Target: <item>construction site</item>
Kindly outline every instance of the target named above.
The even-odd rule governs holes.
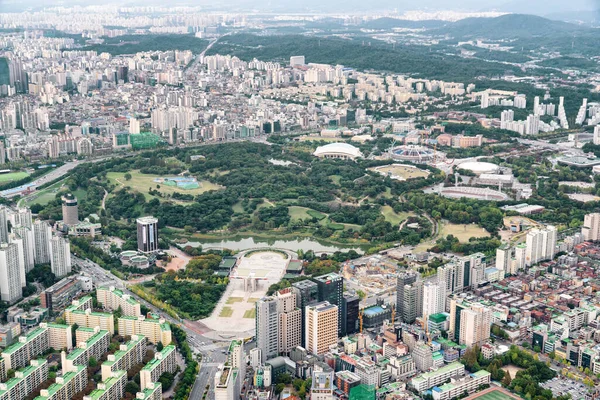
[[[397,261],[382,255],[378,254],[360,258],[344,264],[342,272],[347,284],[355,290],[362,290],[367,296],[374,295],[380,295],[394,290],[398,268]]]

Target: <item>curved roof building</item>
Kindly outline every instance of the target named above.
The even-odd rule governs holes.
[[[328,158],[352,160],[363,157],[363,155],[358,148],[346,143],[332,143],[322,146],[318,147],[313,154],[315,156],[321,158]]]
[[[499,166],[495,164],[486,162],[472,161],[468,161],[470,162],[465,162],[458,165],[457,164],[457,168],[462,169],[469,170],[478,175],[485,174],[493,174],[498,172]]]

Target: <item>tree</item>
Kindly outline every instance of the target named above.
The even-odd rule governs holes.
[[[132,179],[132,175],[129,173],[125,173],[124,176],[125,180],[128,181]]]
[[[88,366],[91,368],[96,368],[98,366],[98,362],[96,358],[92,356],[92,357],[89,358],[88,362]]]
[[[285,388],[285,384],[281,383],[278,383],[275,388],[275,394],[279,395],[283,390]]]
[[[509,387],[512,381],[512,379],[510,375],[510,373],[506,373],[501,383],[505,387]]]
[[[133,381],[129,381],[126,386],[125,389],[126,392],[131,394],[136,395],[140,389],[140,386],[136,383]]]
[[[156,346],[156,350],[159,352],[163,350],[164,348],[164,344],[163,346],[162,342],[158,342],[158,344]]]

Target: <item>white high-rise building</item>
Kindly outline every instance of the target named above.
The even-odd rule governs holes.
[[[3,243],[7,243],[8,241],[8,228],[9,214],[9,210],[4,206],[0,206],[0,242]]]
[[[32,228],[33,223],[31,211],[28,207],[22,207],[24,208],[19,208],[10,214],[10,220],[13,227],[21,226],[29,228]]]
[[[19,269],[19,277],[22,287],[26,287],[26,277],[25,260],[25,256],[24,241],[16,234],[11,232],[9,235],[9,243],[17,245],[17,254]]]
[[[50,241],[51,265],[52,272],[59,278],[63,277],[67,275],[71,272],[71,263],[70,244],[68,240],[58,236],[54,236]]]
[[[131,119],[130,117],[129,132],[131,134],[139,134],[140,132],[140,123],[137,119],[132,117]]]
[[[511,254],[512,250],[509,244],[503,243],[496,251],[496,267],[499,271],[503,271],[503,274],[511,274],[511,267],[510,269],[512,259]]]
[[[525,109],[526,107],[526,95],[524,94],[519,94],[514,97],[514,107],[520,109]]]
[[[526,244],[520,244],[515,247],[515,256],[511,266],[511,274],[516,275],[518,271],[525,269],[526,265]]]
[[[467,308],[460,311],[460,330],[459,343],[471,347],[475,345],[481,345],[487,341],[490,337],[492,310],[480,304],[476,303]]]
[[[557,234],[555,226],[548,225],[546,228],[542,229],[535,228],[528,232],[526,239],[526,266],[530,266],[536,264],[541,261],[549,260],[553,259],[556,250]]]
[[[445,312],[446,294],[446,282],[442,282],[434,283],[427,281],[423,286],[423,316],[427,317],[438,313]]]
[[[540,119],[539,115],[529,115],[527,118],[526,122],[525,133],[527,135],[536,135],[539,133],[540,129]]]
[[[35,250],[34,256],[36,264],[46,264],[50,263],[51,258],[50,249],[50,240],[52,237],[52,230],[50,226],[45,222],[41,221],[36,221],[33,225],[34,232]]]
[[[35,241],[33,229],[23,226],[17,226],[12,228],[14,234],[18,235],[23,241],[24,253],[25,271],[26,273],[30,272],[33,268],[35,263]]]
[[[503,110],[501,114],[501,129],[508,129],[510,122],[511,124],[514,120],[514,111],[512,110]]]
[[[10,304],[14,303],[22,298],[22,286],[19,262],[18,248],[16,244],[12,243],[0,243],[0,299]]]
[[[596,125],[594,129],[593,140],[593,144],[596,145],[600,145],[600,125]]]
[[[585,215],[584,219],[584,223],[581,232],[585,241],[600,241],[600,213],[592,213]]]
[[[539,96],[535,96],[534,98],[534,102],[533,111],[534,115],[540,115],[540,98]]]
[[[278,356],[279,350],[279,326],[277,306],[277,299],[270,297],[265,297],[255,303],[256,309],[256,340],[257,346],[261,351],[262,358],[261,362],[263,363],[269,359]]]
[[[481,109],[484,109],[489,107],[489,93],[487,90],[483,92],[481,98]]]

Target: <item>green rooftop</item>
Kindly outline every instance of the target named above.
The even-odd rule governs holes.
[[[413,382],[422,382],[428,380],[432,377],[450,372],[464,366],[460,362],[456,361],[441,367],[434,371],[424,373],[418,376],[413,378]]]
[[[33,400],[46,400],[53,397],[59,390],[67,384],[79,374],[83,370],[87,367],[79,365],[75,365],[77,366],[73,366],[78,370],[74,372],[69,372],[65,373],[62,377],[64,381],[64,384],[55,383],[50,386],[47,390],[48,392],[48,396],[38,396]]]
[[[145,339],[145,336],[142,335],[138,335],[138,339],[137,340],[133,340],[133,339],[126,343],[127,349],[125,350],[119,350],[114,353],[115,361],[106,361],[102,364],[105,364],[111,366],[114,364],[123,357],[133,348]]]
[[[0,390],[0,398],[4,398],[5,393],[9,392],[11,390],[24,379],[39,369],[43,364],[47,365],[47,361],[44,359],[38,359],[39,364],[38,366],[30,365],[29,366],[17,371],[23,374],[23,378],[12,378],[6,382],[7,390]]]
[[[121,298],[123,298],[125,294],[124,294],[122,290],[118,289],[115,289],[111,291],[110,288],[104,287],[102,287],[98,289],[111,292]],[[130,296],[129,295],[126,301],[130,304],[135,306],[136,305],[140,303]]]
[[[151,399],[153,395],[156,390],[161,387],[161,384],[159,382],[155,382],[154,384],[154,388],[150,389],[148,388],[140,392],[141,393],[145,396],[140,400]],[[162,391],[162,387],[160,390]]]
[[[437,324],[445,322],[447,319],[447,318],[446,314],[442,313],[438,313],[429,316],[429,320]]]
[[[105,330],[99,330],[96,334],[91,337],[85,342],[86,344],[86,349],[77,348],[67,355],[67,359],[71,360],[75,359],[82,353],[94,345],[100,340],[107,335],[110,336],[110,335],[109,331]]]
[[[107,389],[97,389],[93,391],[89,396],[91,400],[97,400],[103,396],[113,386],[118,383],[122,376],[126,375],[126,371],[116,371],[112,377],[103,382]]]
[[[165,346],[161,352],[157,353],[162,355],[162,359],[160,359],[156,358],[156,357],[146,364],[142,370],[147,370],[151,371],[155,369],[159,363],[175,350],[175,346],[173,345],[167,345],[169,346]]]
[[[23,347],[25,344],[30,342],[45,332],[47,332],[47,329],[41,328],[36,328],[27,334],[23,335],[26,339],[26,343],[20,343],[22,342],[18,341],[5,349],[3,352],[5,354],[9,354],[13,353]]]

